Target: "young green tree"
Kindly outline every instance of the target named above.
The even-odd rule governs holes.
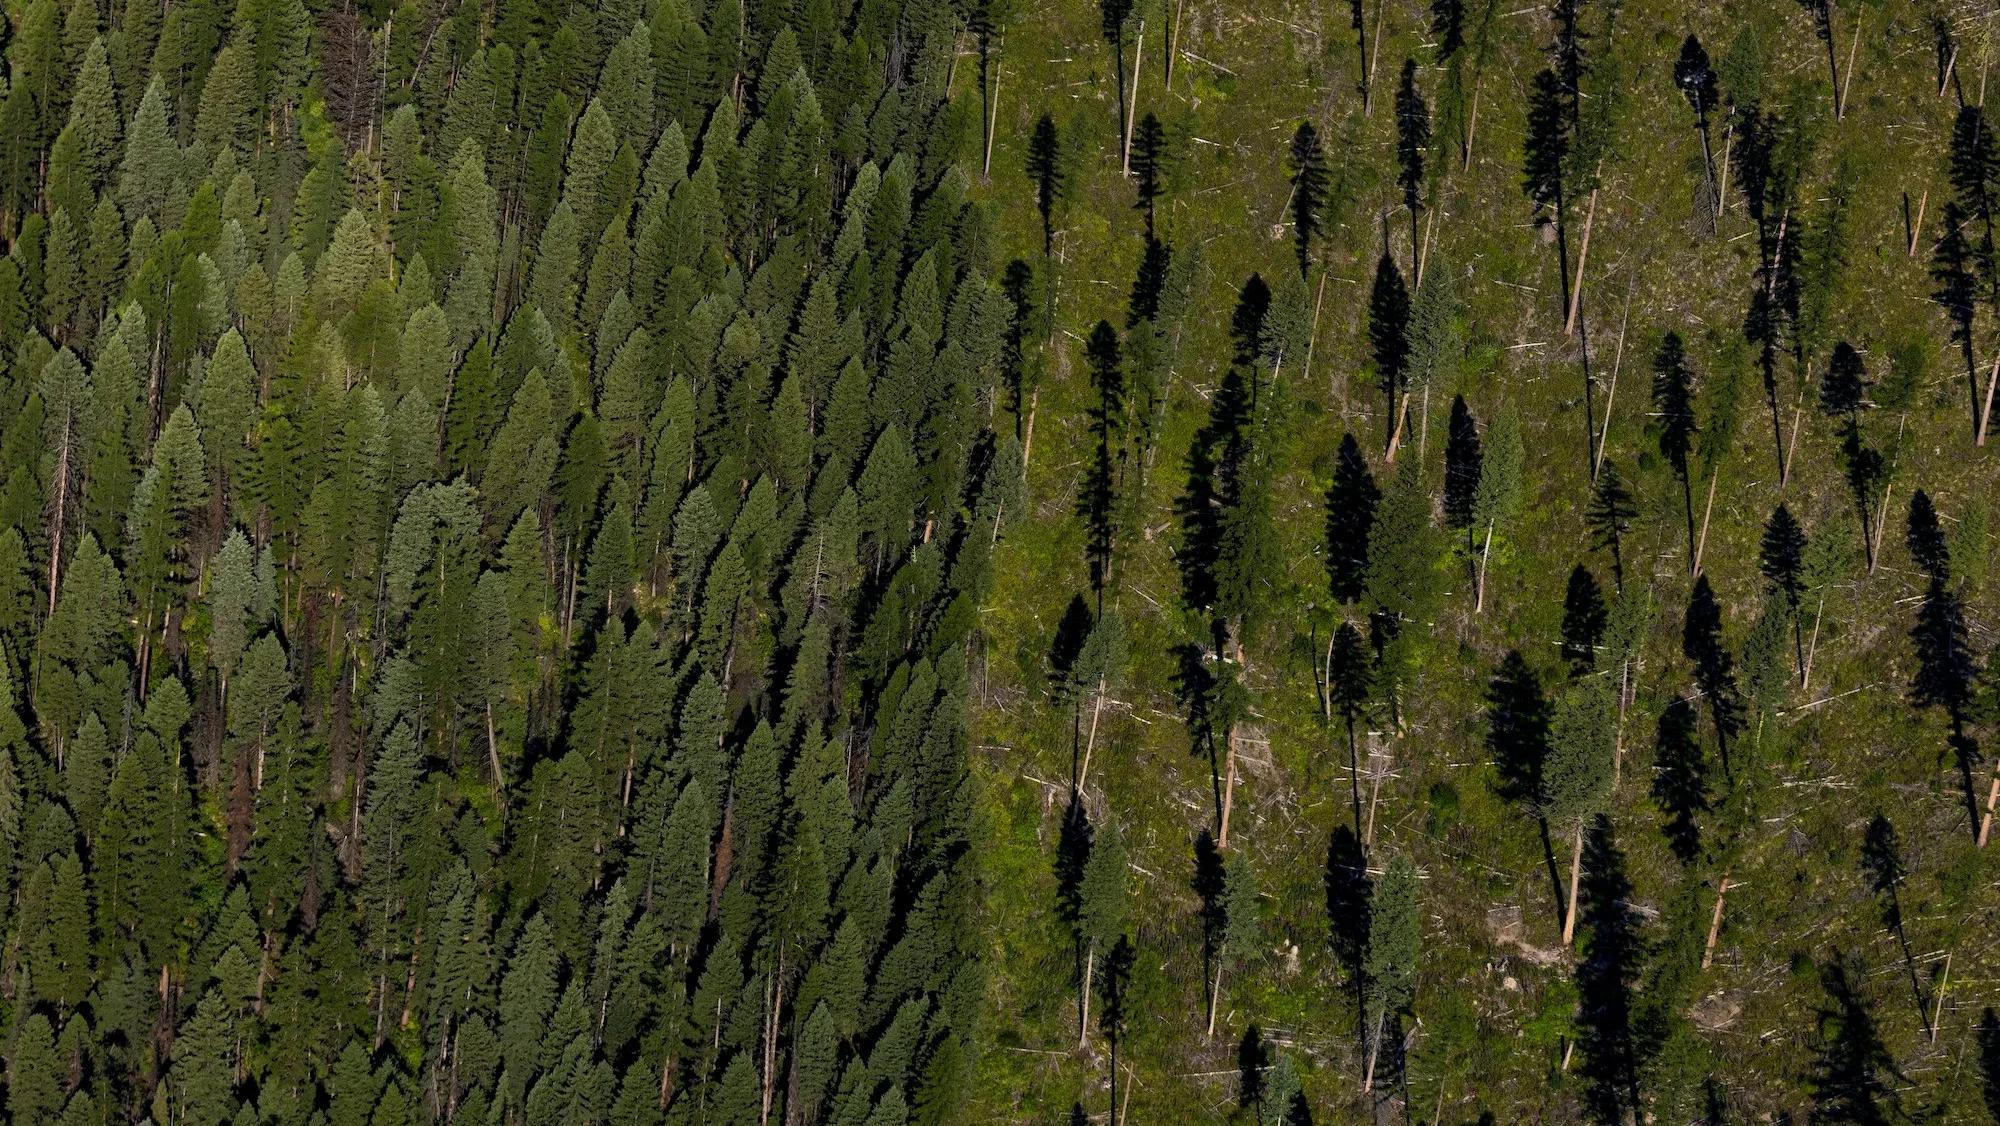
[[[1614,748],[1614,708],[1609,687],[1602,678],[1587,677],[1572,682],[1558,697],[1549,724],[1549,755],[1540,774],[1539,811],[1552,828],[1569,831],[1575,836],[1570,878],[1569,903],[1564,913],[1563,944],[1572,942],[1576,923],[1580,873],[1586,826],[1606,808],[1611,797]]]
[[[1371,896],[1366,956],[1364,966],[1364,1022],[1371,1030],[1368,1058],[1362,1085],[1364,1093],[1371,1090],[1387,1024],[1408,1010],[1413,996],[1421,939],[1417,869],[1406,856],[1398,855],[1388,863]]]
[[[1208,1036],[1213,1037],[1219,1009],[1222,983],[1225,971],[1232,962],[1249,957],[1261,941],[1262,912],[1257,874],[1246,853],[1240,848],[1229,853],[1224,869],[1220,903],[1222,920],[1210,997],[1208,1020]]]
[[[1592,501],[1585,514],[1596,547],[1609,548],[1612,556],[1614,583],[1621,591],[1624,586],[1622,545],[1639,513],[1636,503],[1614,461],[1607,460],[1603,464],[1592,492]]]

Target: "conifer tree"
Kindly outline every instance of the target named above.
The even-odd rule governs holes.
[[[1705,50],[1696,35],[1690,33],[1683,42],[1674,70],[1674,81],[1694,112],[1696,126],[1702,145],[1704,164],[1704,208],[1712,213],[1719,210],[1721,202],[1717,197],[1717,183],[1715,159],[1712,150],[1708,116],[1718,105],[1719,87],[1716,73]]]
[[[1351,605],[1363,595],[1369,560],[1369,543],[1381,495],[1358,444],[1350,432],[1342,436],[1333,479],[1326,496],[1325,563],[1334,599]]]
[[[1621,591],[1624,585],[1622,546],[1624,538],[1639,514],[1635,501],[1625,485],[1615,462],[1607,460],[1600,471],[1586,516],[1596,546],[1610,549],[1612,555],[1614,582]]]
[[[1562,618],[1562,655],[1571,663],[1573,674],[1585,674],[1595,667],[1598,647],[1606,628],[1608,615],[1597,580],[1587,568],[1578,563],[1569,574]]]
[[[1144,213],[1146,238],[1150,241],[1156,237],[1156,205],[1165,188],[1164,181],[1169,154],[1165,128],[1154,113],[1149,112],[1138,122],[1132,146],[1131,167],[1136,180],[1136,207]]]
[[[1799,603],[1803,590],[1803,571],[1807,542],[1805,534],[1786,506],[1781,503],[1773,512],[1764,529],[1760,555],[1760,570],[1780,598],[1792,620],[1798,669],[1802,678],[1804,673],[1803,626],[1798,620]]]
[[[1661,713],[1656,730],[1656,771],[1651,789],[1652,796],[1668,819],[1665,831],[1670,847],[1684,867],[1693,865],[1702,855],[1701,816],[1710,812],[1705,754],[1699,739],[1698,717],[1693,705],[1684,697],[1676,696]]]
[[[1400,271],[1385,249],[1377,263],[1368,312],[1368,333],[1377,382],[1385,396],[1385,449],[1389,458],[1394,458],[1407,406],[1410,308],[1408,294]]]
[[[1371,1030],[1368,1062],[1363,1081],[1363,1092],[1371,1090],[1387,1022],[1406,1011],[1413,996],[1421,936],[1416,868],[1405,856],[1399,855],[1388,864],[1374,888],[1369,907],[1369,924],[1364,975],[1364,1021]]]
[[[1052,256],[1055,209],[1068,196],[1069,176],[1061,139],[1055,122],[1048,113],[1043,113],[1037,122],[1028,145],[1026,171],[1035,186],[1036,206],[1041,217],[1045,259]]]
[[[1302,278],[1309,273],[1313,240],[1320,234],[1331,185],[1332,178],[1317,130],[1310,121],[1302,121],[1295,131],[1290,150],[1292,177],[1291,209],[1296,250]]]
[[[1429,108],[1416,84],[1417,67],[1414,59],[1406,59],[1396,99],[1398,180],[1410,218],[1411,261],[1416,262],[1420,254],[1418,224],[1419,215],[1424,206],[1425,159],[1431,140],[1431,117]]]
[[[1693,376],[1677,333],[1669,331],[1663,338],[1653,364],[1652,398],[1658,415],[1660,452],[1673,467],[1683,487],[1691,572],[1696,538],[1692,513],[1692,490],[1688,462],[1697,428],[1694,410]]]
[[[1124,404],[1124,371],[1117,334],[1107,321],[1099,321],[1092,331],[1087,347],[1087,363],[1096,400],[1089,412],[1090,426],[1095,445],[1094,456],[1078,506],[1088,525],[1086,555],[1099,614],[1104,610],[1104,594],[1110,580],[1115,541],[1116,500],[1123,457],[1122,438]]]
[[[1358,749],[1356,723],[1365,716],[1371,696],[1372,678],[1370,659],[1360,632],[1349,622],[1342,621],[1330,643],[1326,675],[1329,712],[1339,714],[1346,728],[1348,748],[1354,835],[1358,840],[1362,833]]]
[[[1472,549],[1471,536],[1475,521],[1482,463],[1482,452],[1478,427],[1462,395],[1455,395],[1452,403],[1445,457],[1443,505],[1447,526],[1466,533],[1468,554]]]

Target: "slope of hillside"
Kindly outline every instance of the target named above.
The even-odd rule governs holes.
[[[1826,1083],[1854,1012],[1868,1012],[1899,1077],[1891,1081],[1908,1111],[1972,1121],[1981,1113],[1981,1012],[1993,1003],[1996,897],[1991,853],[1976,849],[1942,710],[1912,708],[1911,636],[1926,580],[1904,545],[1906,511],[1922,488],[1944,516],[1972,638],[1982,655],[1993,642],[1988,513],[1997,473],[1991,449],[1975,448],[1967,402],[1981,391],[1992,345],[1987,313],[1975,328],[1980,379],[1972,388],[1932,293],[1957,97],[1939,94],[1939,28],[1961,49],[1954,83],[1975,103],[1984,26],[1947,10],[1836,9],[1845,106],[1837,121],[1810,12],[1790,5],[1581,4],[1597,188],[1566,201],[1571,266],[1587,238],[1577,332],[1566,332],[1554,230],[1533,224],[1522,163],[1527,99],[1558,31],[1542,8],[1469,4],[1455,61],[1417,5],[1365,6],[1376,73],[1365,113],[1357,89],[1356,35],[1342,6],[1182,5],[1171,89],[1159,63],[1173,5],[1153,5],[1126,26],[1139,112],[1165,125],[1170,157],[1159,236],[1179,257],[1198,250],[1202,268],[1183,322],[1153,445],[1122,474],[1114,579],[1105,604],[1122,620],[1124,660],[1069,691],[1055,665],[1092,601],[1081,515],[1093,441],[1085,338],[1099,317],[1123,328],[1145,242],[1134,179],[1121,175],[1112,51],[1085,5],[1034,5],[1005,27],[991,185],[1021,257],[1055,278],[1028,469],[1030,516],[1003,537],[985,639],[975,743],[984,788],[994,1005],[977,1106],[988,1120],[1056,1120],[1076,1101],[1101,1120],[1109,1107],[1109,1040],[1094,1026],[1080,1040],[1073,929],[1059,917],[1058,865],[1079,744],[1093,748],[1081,804],[1099,838],[1114,830],[1129,858],[1131,1027],[1118,1051],[1130,1121],[1225,1120],[1239,1111],[1241,1046],[1252,1030],[1299,1078],[1320,1121],[1596,1119],[1603,1030],[1589,876],[1574,949],[1564,948],[1572,839],[1559,825],[1548,864],[1532,798],[1510,800],[1496,760],[1490,682],[1518,651],[1552,699],[1588,693],[1591,680],[1616,681],[1616,787],[1603,802],[1644,953],[1623,969],[1633,992],[1639,1098],[1661,1121],[1802,1111]],[[1326,494],[1342,436],[1352,431],[1382,488],[1413,465],[1436,522],[1420,636],[1397,716],[1378,697],[1360,722],[1368,871],[1378,880],[1401,857],[1418,872],[1422,956],[1373,1092],[1361,1094],[1374,1040],[1340,946],[1359,911],[1329,895],[1329,836],[1352,821],[1346,736],[1322,718],[1317,683],[1334,626],[1368,602],[1334,603],[1324,567]],[[1237,666],[1245,692],[1228,854],[1248,857],[1261,918],[1253,946],[1216,958],[1197,875],[1197,835],[1218,829],[1210,765],[1189,722],[1176,649],[1197,644],[1216,663],[1206,615],[1186,610],[1176,568],[1187,454],[1230,369],[1230,312],[1254,272],[1273,292],[1266,347],[1259,470],[1268,474],[1272,565],[1260,577]],[[1409,428],[1392,469],[1368,306],[1383,246],[1414,285],[1411,227],[1398,182],[1396,89],[1405,58],[1430,106],[1434,132],[1416,248],[1461,302],[1445,362],[1411,397]],[[1483,599],[1475,597],[1488,524],[1449,530],[1443,503],[1449,403],[1463,394],[1488,449],[1503,415],[1519,425],[1520,496],[1493,520]],[[1726,772],[1693,662],[1683,652],[1692,537],[1722,610],[1722,638],[1751,692]],[[1880,452],[1886,480],[1869,485],[1881,548],[1866,562],[1837,418],[1817,410],[1819,383],[1836,341],[1851,341],[1876,384],[1863,440]],[[1745,341],[1761,249],[1772,235],[1802,245],[1796,327],[1777,345],[1776,424],[1790,471],[1782,482],[1756,345]],[[1763,228],[1741,189],[1743,112],[1753,101],[1797,136],[1790,201]],[[1670,850],[1660,780],[1680,762],[1659,747],[1677,717],[1693,714],[1712,810],[1695,815],[1705,843],[1690,863]],[[1631,639],[1628,657],[1572,674],[1560,648],[1572,566],[1591,572]],[[1303,279],[1294,255],[1290,145],[1300,120],[1323,137],[1334,185],[1328,228]],[[1682,336],[1696,378],[1690,506],[1661,442],[1654,364],[1664,333]],[[1806,530],[1811,576],[1796,609],[1768,616],[1759,545],[1782,502]],[[1637,511],[1619,549],[1627,609],[1620,616],[1611,553],[1592,539],[1589,423]],[[1075,170],[1055,211],[1054,257],[1042,259],[1032,182],[1024,171],[1037,117],[1058,125]],[[1700,133],[1674,64],[1690,32],[1716,63],[1722,95],[1708,106],[1724,207],[1710,222]],[[1871,818],[1889,818],[1903,867],[1893,929],[1863,868]],[[1983,803],[1990,759],[1973,759],[1974,798]]]

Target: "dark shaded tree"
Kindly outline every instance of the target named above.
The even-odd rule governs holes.
[[[1694,666],[1696,683],[1707,702],[1716,736],[1719,756],[1726,777],[1731,774],[1730,747],[1743,722],[1743,706],[1734,668],[1734,659],[1723,638],[1723,612],[1707,576],[1696,578],[1683,624],[1682,653]]]
[[[1087,525],[1086,554],[1099,615],[1103,612],[1105,590],[1110,582],[1116,536],[1116,511],[1118,480],[1123,458],[1121,437],[1124,409],[1124,370],[1118,333],[1108,322],[1100,320],[1092,330],[1085,352],[1095,399],[1088,409],[1090,432],[1094,442],[1093,458],[1079,497],[1078,508]]]
[[[1368,312],[1368,334],[1378,387],[1385,393],[1385,449],[1393,458],[1401,422],[1401,409],[1408,379],[1410,301],[1401,272],[1385,248],[1377,263]]]
[[[1830,76],[1830,94],[1836,119],[1842,117],[1844,112],[1842,88],[1832,26],[1832,0],[1799,0],[1800,6],[1805,9],[1812,20],[1815,35],[1824,47]]]
[[[1593,490],[1591,503],[1586,512],[1586,522],[1591,531],[1595,547],[1609,549],[1612,555],[1614,582],[1618,588],[1623,589],[1622,543],[1639,513],[1635,500],[1625,484],[1615,462],[1607,460],[1603,465]]]
[[[1584,952],[1575,972],[1579,996],[1579,1070],[1585,1080],[1584,1101],[1594,1119],[1601,1122],[1622,1122],[1641,1112],[1640,1077],[1643,1063],[1633,1025],[1635,987],[1646,955],[1646,943],[1639,931],[1641,921],[1629,902],[1632,891],[1608,816],[1599,815],[1586,838],[1583,870],[1586,932]]]
[[[1396,99],[1398,178],[1409,215],[1411,239],[1411,262],[1416,262],[1419,252],[1418,219],[1424,204],[1425,162],[1431,139],[1431,113],[1416,83],[1417,69],[1415,59],[1406,59]]]
[[[1658,447],[1673,468],[1683,487],[1691,572],[1696,537],[1692,515],[1692,491],[1688,460],[1698,430],[1694,405],[1694,377],[1678,333],[1670,331],[1665,334],[1653,362],[1652,396],[1657,415]]]
[[[1684,40],[1674,70],[1674,81],[1693,110],[1704,157],[1705,193],[1711,213],[1718,208],[1716,171],[1709,126],[1709,115],[1719,102],[1719,85],[1715,71],[1705,50],[1696,35],[1690,33]]]
[[[1101,1003],[1099,1025],[1110,1046],[1111,1106],[1117,1109],[1119,1072],[1118,1055],[1129,1023],[1128,1000],[1132,974],[1136,961],[1136,951],[1129,937],[1121,934],[1105,956],[1103,973],[1100,978]]]
[[[1819,387],[1819,409],[1839,422],[1841,434],[1840,451],[1844,474],[1853,497],[1860,522],[1864,552],[1869,570],[1874,568],[1875,540],[1873,530],[1877,495],[1886,473],[1881,455],[1866,444],[1859,417],[1867,405],[1867,393],[1871,384],[1861,355],[1848,343],[1842,340],[1835,345]]]
[[[1025,440],[1026,399],[1031,394],[1027,346],[1036,312],[1033,269],[1023,259],[1011,260],[1003,273],[1002,292],[1006,298],[1008,315],[1001,353],[1001,374],[1007,391],[1009,411],[1014,421],[1015,441],[1019,443]]]
[[[1333,597],[1344,603],[1352,604],[1364,594],[1368,562],[1368,544],[1382,494],[1352,433],[1345,433],[1338,450],[1333,480],[1326,494],[1326,510],[1324,560]]]
[[[1562,903],[1562,885],[1548,822],[1542,817],[1540,799],[1544,789],[1544,770],[1550,755],[1551,706],[1538,673],[1518,651],[1508,651],[1487,686],[1486,745],[1498,776],[1496,789],[1502,797],[1521,805],[1535,818],[1555,902]]]
[[[1803,576],[1807,537],[1787,507],[1781,503],[1773,512],[1765,527],[1761,542],[1759,569],[1775,593],[1780,597],[1788,615],[1792,618],[1798,673],[1804,677],[1804,646],[1802,624],[1798,619],[1799,604],[1804,589]]]
[[[1818,1010],[1816,1059],[1811,1080],[1813,1095],[1810,1123],[1847,1123],[1859,1126],[1886,1126],[1902,1117],[1900,1100],[1890,1082],[1902,1078],[1878,1031],[1871,1013],[1855,988],[1847,963],[1837,960],[1822,968],[1821,980],[1828,1002]]]
[[[1345,727],[1349,754],[1354,834],[1361,834],[1361,807],[1358,784],[1359,778],[1357,724],[1366,714],[1372,686],[1372,659],[1360,632],[1349,622],[1343,620],[1336,630],[1328,652],[1326,678],[1329,711],[1340,717]]]
[[[1331,175],[1317,130],[1310,121],[1301,121],[1291,141],[1289,157],[1292,175],[1291,207],[1296,251],[1301,277],[1309,273],[1313,241],[1320,232],[1331,184]]]
[[[1118,136],[1121,140],[1129,135],[1127,124],[1128,107],[1125,74],[1124,46],[1125,26],[1133,14],[1134,0],[1098,0],[1101,35],[1113,53],[1118,111]]]
[[[1560,279],[1561,308],[1567,311],[1570,301],[1570,272],[1568,264],[1566,226],[1565,173],[1573,140],[1573,119],[1564,83],[1553,68],[1536,73],[1529,93],[1527,132],[1523,152],[1523,190],[1530,200],[1536,229],[1554,228]]]
[[[1474,527],[1483,458],[1479,429],[1462,395],[1455,395],[1451,407],[1445,458],[1443,508],[1447,526],[1465,532],[1468,555],[1473,550],[1472,531]]]
[[[1561,627],[1561,651],[1564,659],[1570,662],[1573,675],[1582,675],[1595,667],[1597,650],[1606,629],[1608,615],[1600,586],[1592,573],[1581,564],[1577,564],[1568,577]]]
[[[1988,1112],[1996,1121],[2000,1121],[2000,1015],[1991,1006],[1982,1011],[1978,1029],[1979,1059],[1984,1100]]]
[[[1926,491],[1920,488],[1913,493],[1909,508],[1906,529],[1906,542],[1912,561],[1934,581],[1947,583],[1952,579],[1950,548],[1935,508]]]
[[[1862,870],[1881,905],[1883,923],[1896,937],[1908,977],[1914,1003],[1926,1033],[1932,1032],[1928,999],[1918,974],[1907,934],[1900,899],[1900,888],[1906,876],[1900,846],[1894,826],[1886,816],[1878,813],[1871,818],[1864,832],[1860,858]]]
[[[1053,118],[1045,112],[1038,119],[1030,138],[1027,153],[1026,171],[1035,186],[1037,209],[1042,221],[1045,257],[1052,257],[1052,247],[1055,209],[1068,195],[1069,177],[1060,136]]]
[[[1711,810],[1707,778],[1707,762],[1699,736],[1699,720],[1694,705],[1683,696],[1675,696],[1661,713],[1656,729],[1655,752],[1655,773],[1650,792],[1667,820],[1663,830],[1670,847],[1684,868],[1693,866],[1703,853],[1700,818]]]
[[[1260,1026],[1252,1021],[1239,1042],[1237,1052],[1238,1087],[1237,1102],[1239,1108],[1250,1111],[1257,1119],[1262,1117],[1265,1086],[1265,1072],[1271,1067],[1271,1052],[1263,1038]]]
[[[1138,122],[1132,148],[1131,165],[1136,181],[1136,206],[1145,215],[1145,233],[1149,242],[1155,238],[1157,202],[1165,187],[1164,181],[1168,156],[1168,143],[1165,129],[1155,114],[1149,112]]]

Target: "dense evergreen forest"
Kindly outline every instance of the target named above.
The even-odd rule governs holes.
[[[0,1106],[9,1122],[83,1124],[687,1123],[876,1126],[978,1122],[1862,1123],[2000,1121],[2000,596],[1991,413],[2000,376],[2000,145],[1982,110],[2000,22],[1957,0],[1562,0],[1511,7],[1489,0],[494,0],[8,0],[0,38]]]

